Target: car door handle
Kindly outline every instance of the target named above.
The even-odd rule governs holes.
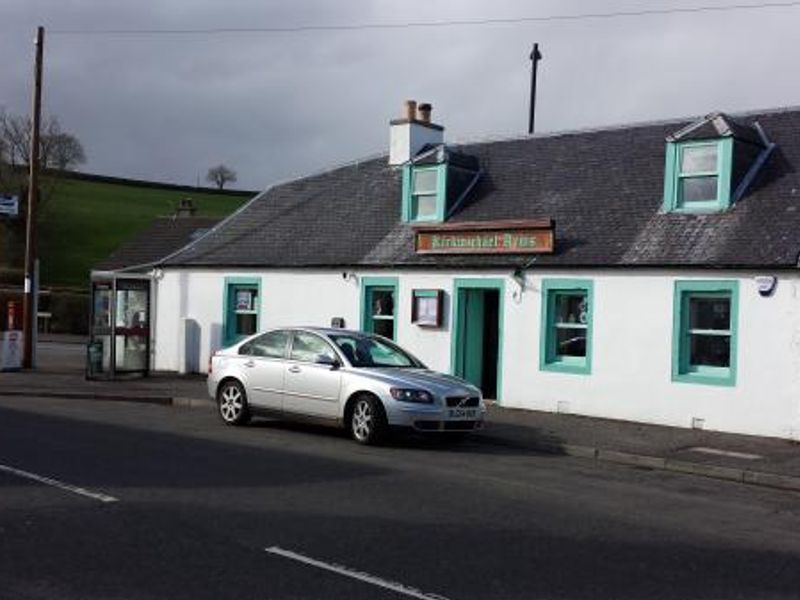
[[[299,373],[301,372],[301,368],[298,366],[293,366],[288,369],[288,371],[291,373]]]
[[[253,367],[255,366],[255,362],[253,360],[249,360],[244,363],[244,366],[249,367]]]

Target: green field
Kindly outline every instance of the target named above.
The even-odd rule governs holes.
[[[42,285],[49,287],[87,287],[91,267],[109,255],[115,248],[147,227],[155,217],[172,215],[180,198],[191,197],[198,209],[197,216],[226,216],[247,201],[246,197],[221,194],[143,187],[132,185],[66,179],[59,181],[52,197],[43,205],[40,217],[39,237],[40,273]]]

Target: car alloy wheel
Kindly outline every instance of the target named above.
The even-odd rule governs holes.
[[[246,396],[243,388],[240,383],[233,381],[228,381],[223,384],[218,394],[218,399],[219,413],[224,422],[231,425],[238,425],[246,423],[249,419]]]
[[[383,435],[385,427],[385,417],[382,409],[377,400],[369,396],[362,396],[356,400],[352,410],[350,422],[350,428],[352,436],[358,443],[367,445],[377,443]]]

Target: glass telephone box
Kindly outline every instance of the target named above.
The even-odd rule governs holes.
[[[87,379],[109,379],[117,377],[147,375],[149,371],[150,341],[150,279],[145,277],[125,277],[113,276],[108,278],[98,278],[92,281],[92,299],[90,329],[90,340],[87,350]]]

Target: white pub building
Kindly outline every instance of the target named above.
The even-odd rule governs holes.
[[[116,276],[145,278],[149,283],[150,368],[168,371],[204,371],[212,352],[256,331],[283,325],[331,325],[373,331],[395,340],[432,368],[470,379],[504,406],[800,440],[800,108],[729,116],[717,113],[695,121],[661,122],[451,146],[445,143],[443,127],[430,122],[430,106],[407,102],[404,118],[391,122],[389,155],[361,161],[272,187],[194,241],[161,260],[119,271]]]

